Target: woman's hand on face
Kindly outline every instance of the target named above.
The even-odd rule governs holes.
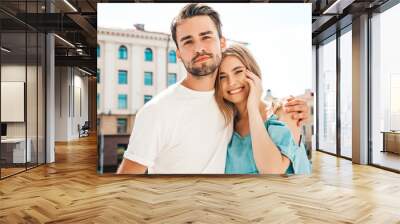
[[[262,88],[261,79],[256,75],[248,70],[245,71],[246,78],[244,79],[248,82],[250,90],[249,91],[249,95],[247,101],[247,106],[248,110],[251,109],[258,109],[260,103],[262,92]]]

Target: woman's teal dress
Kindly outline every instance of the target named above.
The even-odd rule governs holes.
[[[284,155],[290,160],[290,164],[285,174],[311,174],[311,165],[306,153],[305,147],[303,143],[297,145],[289,128],[282,122],[278,120],[276,115],[273,115],[265,122],[265,126],[272,140],[282,153]],[[251,140],[251,136],[249,135],[242,137],[235,131],[228,146],[225,173],[228,174],[257,174],[259,173],[254,159]]]

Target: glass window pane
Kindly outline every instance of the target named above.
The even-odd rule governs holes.
[[[145,61],[152,61],[153,59],[153,54],[151,49],[150,48],[146,48],[145,51]]]
[[[117,144],[117,164],[120,164],[122,161],[123,160],[123,156],[128,146],[128,144]]]
[[[169,86],[176,83],[177,79],[177,77],[176,73],[168,73],[167,82],[167,86]]]
[[[37,136],[37,116],[38,118],[37,109],[37,98],[38,90],[37,86],[38,76],[38,66],[37,68],[38,60],[37,56],[38,52],[38,34],[35,32],[27,32],[27,41],[28,47],[27,76],[26,86],[27,96],[27,109],[26,107],[27,115],[27,158],[27,167],[29,168],[33,167],[37,165],[38,154],[37,145],[38,147]]]
[[[97,93],[96,103],[97,105],[97,109],[99,109],[100,105],[100,95],[101,94]]]
[[[118,109],[127,109],[127,95],[125,94],[119,94],[118,97]]]
[[[168,62],[171,63],[176,63],[176,55],[175,51],[171,50],[169,53],[168,58]]]
[[[400,20],[400,3],[382,13],[376,14],[371,19],[372,62],[371,99],[371,119],[372,123],[371,127],[372,137],[372,163],[400,171],[400,99],[400,65],[399,61],[400,43],[400,33],[397,27]]]
[[[144,98],[144,103],[146,103],[152,99],[152,96],[150,95],[145,95]]]
[[[97,69],[96,80],[97,78],[97,83],[100,83],[100,69]]]
[[[340,70],[340,107],[341,133],[341,144],[340,149],[343,156],[351,158],[352,156],[352,34],[351,30],[340,37]]]
[[[318,73],[319,77],[318,82],[318,99],[319,113],[318,138],[319,149],[325,151],[336,154],[336,41],[335,39],[323,45],[320,45],[318,49],[318,58],[319,68]]]
[[[148,86],[152,86],[153,84],[153,76],[152,72],[145,72],[144,77],[144,85]]]
[[[117,121],[117,133],[120,134],[126,134],[127,132],[127,119],[125,118],[118,118]]]
[[[119,49],[119,59],[120,59],[124,60],[128,58],[127,48],[125,46],[121,46]]]
[[[39,33],[38,48],[38,57],[39,61],[38,68],[38,164],[44,164],[46,156],[45,141],[45,109],[45,84],[46,80],[45,73],[46,57],[45,46],[46,38],[44,33]]]
[[[1,115],[2,136],[0,148],[1,152],[0,167],[1,165],[1,176],[2,178],[25,170],[25,162],[31,162],[31,154],[32,137],[27,141],[26,131],[27,125],[24,114],[26,109],[25,104],[25,99],[27,88],[26,78],[28,69],[26,56],[33,51],[27,49],[26,41],[27,36],[25,32],[7,33],[3,32],[1,36],[1,47],[8,50],[0,50],[1,56],[1,83],[0,88],[1,94],[0,105]],[[29,75],[28,79],[34,78],[29,70]],[[32,91],[32,83],[31,80],[29,90]]]
[[[118,75],[118,84],[126,84],[128,83],[127,76],[127,71],[123,70],[119,70]]]

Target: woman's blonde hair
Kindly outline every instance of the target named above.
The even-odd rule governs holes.
[[[277,116],[278,118],[284,113],[283,108],[283,102],[281,101],[275,101],[271,103],[271,112]]]
[[[244,66],[251,72],[258,76],[261,80],[261,73],[260,69],[253,56],[247,48],[243,46],[238,44],[234,44],[226,49],[222,52],[222,59],[221,61],[225,58],[229,56],[233,56],[239,59]],[[234,104],[224,99],[220,84],[219,71],[218,71],[216,80],[215,85],[215,97],[217,104],[225,119],[226,125],[228,125],[235,118],[236,114],[236,110]]]

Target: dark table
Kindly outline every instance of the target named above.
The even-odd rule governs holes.
[[[390,152],[398,154],[400,154],[400,131],[384,131],[380,132],[383,133],[383,148],[382,152]]]

